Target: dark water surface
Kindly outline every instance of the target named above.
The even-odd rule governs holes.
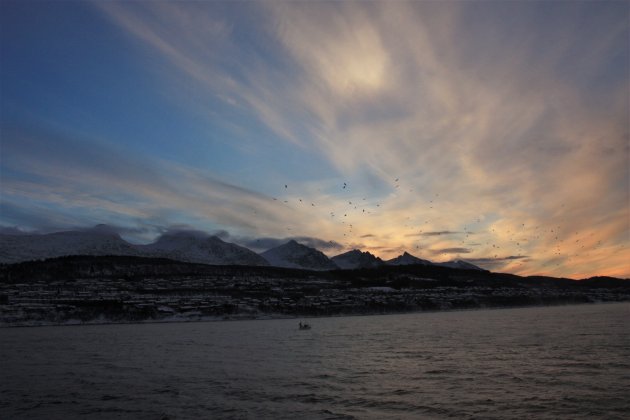
[[[63,327],[9,328],[0,329],[0,418],[7,419],[161,419],[240,418],[301,419],[534,418],[630,418],[630,303],[613,304],[313,319],[311,331],[298,331],[297,320],[287,320]]]

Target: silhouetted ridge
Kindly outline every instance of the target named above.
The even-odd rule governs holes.
[[[386,264],[381,259],[368,252],[364,252],[355,249],[333,257],[331,259],[339,268],[344,269],[369,268],[377,267]]]

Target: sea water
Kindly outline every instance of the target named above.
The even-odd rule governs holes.
[[[312,330],[298,330],[298,319],[285,320],[18,328],[0,329],[0,418],[7,419],[315,419],[568,418],[596,418],[619,419],[630,417],[630,303],[608,304],[309,319]]]

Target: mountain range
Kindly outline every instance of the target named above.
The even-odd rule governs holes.
[[[364,252],[355,249],[330,258],[317,249],[301,244],[293,240],[258,254],[244,247],[224,241],[216,236],[211,236],[198,232],[188,231],[172,232],[164,234],[151,244],[143,245],[132,244],[126,241],[112,228],[106,225],[99,225],[90,229],[43,234],[0,234],[0,263],[14,263],[75,255],[103,256],[107,255],[167,258],[177,261],[218,265],[272,266],[313,270],[357,269],[378,267],[385,265],[432,265],[453,268],[483,270],[477,266],[461,260],[442,263],[436,263],[418,258],[406,252],[396,258],[385,261],[368,252]]]
[[[47,234],[20,234],[16,235],[10,234],[0,234],[0,263],[13,263],[72,255],[84,255],[97,256],[106,255],[139,256],[140,253],[135,246],[125,241],[116,233],[104,225],[99,225],[91,229],[51,233]]]
[[[264,258],[273,266],[291,268],[298,268],[314,270],[332,270],[340,268],[324,254],[316,249],[300,244],[294,240],[291,240],[284,244],[265,251],[260,255]]]
[[[109,255],[116,256],[133,256],[167,258],[184,262],[201,263],[215,265],[249,265],[254,266],[269,265],[265,259],[249,249],[224,241],[217,237],[205,235],[198,232],[180,232],[163,234],[153,243],[145,245],[135,245],[127,242],[106,225],[99,225],[91,229],[32,235],[0,235],[0,263],[14,263],[33,260],[39,260],[64,256],[78,255],[101,256]]]

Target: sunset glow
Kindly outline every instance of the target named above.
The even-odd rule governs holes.
[[[1,2],[0,227],[3,231],[48,232],[109,223],[131,242],[146,243],[172,228],[202,230],[261,253],[257,238],[318,240],[320,250],[330,256],[357,248],[389,260],[405,251],[435,262],[462,259],[493,271],[583,278],[596,275],[630,277],[630,143],[629,134],[630,15],[628,2],[415,1],[267,2],[38,2],[6,1]]]

